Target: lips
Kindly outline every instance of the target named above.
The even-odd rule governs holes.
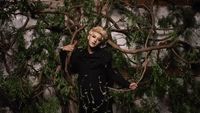
[[[94,42],[91,43],[94,47],[96,43]]]

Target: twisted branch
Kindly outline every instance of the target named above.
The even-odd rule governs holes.
[[[147,47],[139,49],[125,49],[121,48],[115,43],[111,40],[109,39],[107,42],[115,49],[116,49],[124,53],[132,54],[136,54],[142,52],[147,52],[153,50],[157,50],[171,48],[179,41],[174,41],[168,44],[155,46]]]

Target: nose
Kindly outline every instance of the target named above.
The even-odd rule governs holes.
[[[95,37],[94,42],[97,42],[97,38],[96,39]]]

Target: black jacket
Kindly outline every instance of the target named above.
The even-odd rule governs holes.
[[[101,108],[101,106],[104,106],[108,102],[110,98],[108,94],[108,87],[112,87],[113,83],[115,82],[119,84],[121,86],[125,88],[128,88],[130,83],[121,76],[119,72],[115,69],[112,68],[112,57],[111,53],[110,53],[104,49],[96,49],[94,53],[93,54],[89,54],[87,50],[88,49],[76,49],[72,54],[71,58],[70,59],[69,71],[73,72],[78,74],[78,78],[79,96],[81,106],[85,106],[85,108],[90,108],[98,111],[98,109],[107,109],[105,108]],[[61,51],[60,55],[63,69],[64,69],[65,65],[66,53],[67,52]]]

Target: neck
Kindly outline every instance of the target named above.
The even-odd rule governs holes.
[[[88,46],[87,49],[89,54],[92,54],[99,49],[99,46],[93,47]]]
[[[87,48],[89,54],[93,54],[94,52],[94,51],[89,45]]]

